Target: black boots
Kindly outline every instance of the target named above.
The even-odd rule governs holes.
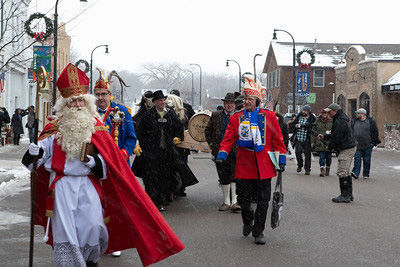
[[[325,176],[329,176],[330,172],[330,167],[327,166],[325,170]]]
[[[97,267],[98,265],[98,264],[91,261],[87,261],[89,262],[86,262],[86,266],[89,267]]]
[[[260,236],[255,237],[255,244],[260,245],[265,245],[266,243],[266,241],[263,234],[258,235]]]
[[[350,176],[345,177],[339,178],[341,194],[337,197],[336,198],[332,198],[332,201],[336,203],[349,203],[349,202],[354,200],[354,198],[352,192],[352,177]]]
[[[318,176],[323,177],[324,177],[326,172],[324,167],[320,167],[320,175]]]
[[[252,225],[248,225],[244,224],[243,227],[243,236],[247,237],[252,231],[253,226]]]

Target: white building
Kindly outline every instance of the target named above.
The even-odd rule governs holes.
[[[0,0],[1,23],[0,28],[0,72],[5,72],[5,89],[0,95],[0,106],[5,107],[12,117],[16,108],[26,109],[29,105],[33,105],[35,100],[34,98],[36,94],[33,90],[33,86],[28,83],[28,68],[32,61],[32,48],[26,49],[33,40],[26,34],[19,38],[20,34],[24,32],[24,23],[28,18],[27,11],[31,0]],[[26,118],[25,116],[23,124],[25,126]],[[18,52],[20,55],[14,57]],[[11,16],[10,10],[13,12]],[[17,41],[12,42],[13,39]]]

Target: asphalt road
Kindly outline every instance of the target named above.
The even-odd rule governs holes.
[[[218,185],[215,167],[207,154],[195,154],[190,157],[189,164],[201,183],[187,189],[188,196],[180,199],[171,204],[163,215],[186,246],[182,252],[153,266],[347,266],[400,266],[400,153],[392,151],[373,151],[371,179],[367,180],[360,179],[353,182],[355,201],[350,204],[334,204],[330,199],[339,193],[338,180],[334,173],[327,177],[319,177],[318,158],[313,161],[311,176],[296,173],[294,161],[290,161],[284,174],[283,187],[285,198],[281,224],[277,229],[272,230],[267,222],[265,233],[267,243],[264,247],[253,244],[253,238],[241,236],[242,225],[240,214],[217,211],[223,199]],[[29,226],[28,221],[16,223],[11,220],[9,225],[0,225],[0,266],[26,266],[28,262],[29,234]],[[0,214],[19,216],[25,218],[29,218],[29,191],[24,191],[17,195],[0,198]],[[50,247],[42,243],[43,229],[36,226],[35,266],[51,266],[53,256]],[[98,266],[141,266],[137,253],[134,249],[124,251],[120,258],[103,256]],[[12,156],[0,155],[0,163],[22,156],[22,151]],[[332,169],[336,170],[336,157]]]

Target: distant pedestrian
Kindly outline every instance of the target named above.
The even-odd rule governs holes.
[[[330,172],[330,168],[332,160],[331,152],[328,148],[329,142],[326,138],[327,135],[330,135],[332,126],[332,122],[328,115],[328,113],[324,110],[322,110],[315,123],[313,127],[314,132],[311,139],[311,144],[313,151],[317,152],[319,155],[320,175],[321,177],[325,176],[329,176]]]
[[[279,125],[280,126],[283,138],[283,140],[287,150],[288,150],[289,137],[287,125],[284,121],[284,117],[280,114],[276,112],[276,115],[278,119]]]
[[[24,134],[24,132],[22,124],[22,117],[28,114],[22,110],[23,109],[17,108],[14,113],[11,120],[11,126],[13,133],[13,141],[14,145],[19,145],[20,143],[20,135],[23,134]]]
[[[314,115],[311,112],[311,108],[309,105],[305,105],[303,108],[301,113],[299,113],[293,123],[295,127],[295,131],[294,135],[295,135],[294,141],[295,145],[295,151],[297,162],[297,172],[301,172],[303,165],[305,170],[305,175],[310,175],[311,167],[311,130],[316,119]],[[304,156],[304,163],[303,160],[302,153]]]
[[[324,109],[329,115],[333,119],[332,124],[332,128],[330,138],[329,149],[338,152],[338,167],[337,174],[339,178],[341,195],[332,199],[333,202],[338,203],[342,202],[347,203],[354,200],[352,186],[352,178],[350,174],[351,163],[355,150],[355,141],[351,127],[349,117],[346,115],[338,104],[333,103]]]
[[[213,112],[209,121],[205,129],[205,134],[207,142],[210,146],[213,157],[216,158],[220,147],[220,144],[223,138],[231,116],[232,116],[235,110],[235,101],[234,94],[228,92],[223,100],[222,98],[224,108],[220,111]],[[219,211],[225,211],[232,210],[233,212],[240,211],[240,207],[237,202],[236,188],[236,184],[234,180],[237,150],[237,146],[235,144],[229,153],[226,161],[220,163],[216,163],[216,166],[219,179],[219,183],[222,190],[224,201],[219,208]]]
[[[351,174],[353,178],[358,179],[360,174],[361,166],[361,159],[363,166],[363,178],[368,179],[370,176],[371,156],[373,147],[378,145],[381,141],[379,139],[379,134],[378,129],[376,123],[372,118],[368,117],[365,109],[361,108],[356,111],[356,119],[352,123],[352,127],[357,144],[357,148],[356,152],[354,156],[354,166]]]
[[[3,123],[6,124],[10,123],[10,119],[9,114],[6,108],[4,107],[0,107],[0,134],[2,129]]]
[[[33,106],[29,106],[27,110],[28,112],[28,117],[27,121],[26,126],[28,129],[30,143],[33,143],[34,141],[34,136],[35,130],[34,126],[35,120],[35,115],[34,106],[32,105]]]

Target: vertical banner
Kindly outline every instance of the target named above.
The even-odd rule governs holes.
[[[36,79],[36,70],[40,68],[42,66],[44,67],[47,73],[47,80],[50,81],[51,77],[51,57],[52,47],[50,46],[33,46],[33,78],[34,82]]]
[[[296,91],[298,96],[308,96],[310,93],[310,72],[306,71],[297,71],[296,80]]]

